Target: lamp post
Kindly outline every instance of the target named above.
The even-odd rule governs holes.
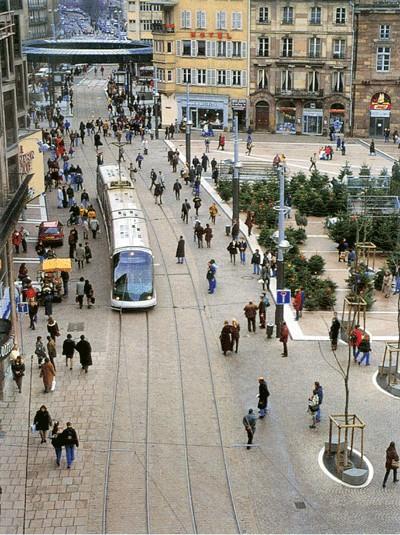
[[[241,163],[239,161],[239,149],[238,126],[238,119],[237,114],[234,114],[233,119],[234,146],[233,174],[232,175],[232,188],[233,194],[232,225],[234,221],[239,221],[239,204],[240,184],[239,179]]]
[[[158,85],[158,70],[156,66],[155,70],[154,87],[154,95],[153,93],[154,101],[154,108],[155,130],[155,139],[158,140],[159,138],[159,103],[158,105],[159,100]]]
[[[277,245],[278,250],[277,267],[277,290],[284,290],[284,255],[291,247],[289,242],[285,238],[284,220],[285,218],[286,208],[284,204],[285,186],[284,167],[280,166],[278,167],[279,181],[279,207],[275,209],[279,212],[278,227],[278,232],[274,233],[273,238]],[[277,304],[275,310],[275,314],[276,336],[279,337],[282,323],[284,319],[284,304]]]
[[[186,85],[186,129],[185,133],[186,151],[186,163],[190,168],[191,158],[191,127],[192,123],[191,119],[189,97],[189,82]]]

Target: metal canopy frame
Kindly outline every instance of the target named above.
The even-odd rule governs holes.
[[[329,437],[328,454],[332,454],[332,444],[333,426],[337,427],[338,438],[336,456],[336,467],[339,472],[342,472],[346,467],[344,465],[345,451],[340,448],[342,433],[343,431],[345,443],[346,446],[349,430],[351,434],[350,443],[350,455],[353,451],[355,430],[361,430],[360,445],[360,467],[362,467],[364,451],[364,431],[366,424],[355,414],[348,414],[346,419],[346,414],[334,414],[329,416]]]
[[[359,266],[361,263],[365,265],[368,270],[372,269],[374,272],[375,268],[376,246],[373,242],[358,242],[355,244],[356,258],[356,266]]]
[[[350,195],[348,197],[347,209],[350,215],[364,216],[369,218],[378,217],[388,217],[400,214],[400,201],[398,196],[389,196],[385,195],[381,196],[357,195],[358,196]]]
[[[398,384],[398,370],[400,355],[400,347],[390,343],[386,342],[385,348],[382,365],[378,369],[379,375],[386,375],[384,369],[387,358],[389,362],[387,376],[387,386],[389,387],[392,385]],[[396,356],[393,359],[393,354]]]
[[[241,162],[239,178],[240,181],[251,181],[272,180],[277,180],[278,176],[277,171],[272,165],[260,162]],[[219,180],[231,180],[233,175],[234,165],[232,160],[225,160],[220,162],[218,167],[219,171]]]

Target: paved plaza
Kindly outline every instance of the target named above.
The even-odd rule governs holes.
[[[73,266],[69,297],[53,307],[61,332],[57,348],[57,391],[45,395],[35,360],[30,361],[36,335],[46,335],[46,318],[40,309],[37,331],[29,331],[27,318],[23,324],[27,371],[20,396],[9,378],[4,400],[0,402],[1,506],[0,533],[334,533],[389,533],[398,531],[398,489],[391,484],[382,489],[386,448],[391,440],[400,441],[398,401],[377,390],[372,380],[382,356],[383,340],[373,341],[372,367],[352,366],[350,409],[366,422],[365,453],[376,471],[369,487],[351,490],[331,481],[318,466],[318,455],[328,437],[328,415],[344,411],[344,387],[325,336],[332,315],[304,316],[299,327],[302,333],[289,341],[289,358],[281,359],[281,343],[275,338],[267,339],[264,332],[248,333],[242,308],[250,299],[257,302],[261,289],[249,263],[233,265],[229,260],[224,224],[229,224],[229,206],[221,204],[211,249],[199,249],[193,239],[192,220],[185,226],[180,217],[181,202],[187,196],[191,203],[191,188],[183,186],[180,202],[176,200],[171,187],[176,177],[167,162],[167,146],[163,139],[149,143],[149,151],[135,185],[147,217],[156,268],[157,307],[151,311],[119,315],[110,308],[110,276],[109,255],[103,222],[98,240],[90,239],[94,260],[82,271],[93,284],[97,302],[91,310],[77,308],[74,287],[81,273]],[[70,419],[79,434],[80,444],[72,470],[56,466],[53,448],[28,432],[34,415],[42,402],[62,425]],[[268,136],[255,140],[254,158],[271,162],[275,153],[285,151],[290,172],[307,169],[309,158],[326,140]],[[75,123],[106,114],[104,83],[90,75],[76,87]],[[348,139],[346,159],[335,155],[332,162],[321,162],[318,167],[334,176],[347,158],[356,169],[365,162],[378,171],[392,165],[391,151],[369,158],[368,147]],[[81,374],[77,356],[72,371],[65,367],[60,344],[69,331],[76,340],[83,332],[93,346],[93,365],[87,374]],[[257,422],[254,449],[247,451],[242,418],[250,407],[257,409],[258,376],[264,375],[271,393],[268,417]],[[336,251],[318,222],[310,218],[307,230],[310,235],[303,249],[311,253],[325,251],[327,274],[344,277],[334,258]],[[95,200],[96,157],[92,139],[86,138],[73,157],[82,167],[85,187]],[[239,354],[222,355],[218,338],[225,319],[237,318],[241,325]],[[325,387],[321,425],[312,431],[306,403],[316,379]],[[163,171],[167,187],[162,208],[156,205],[149,189],[151,168]],[[207,294],[206,268],[211,257],[218,263],[216,294]],[[397,334],[390,317],[396,303],[378,303],[378,311],[390,319],[382,329],[382,337]],[[202,191],[201,221],[208,222],[208,206],[216,196],[207,178]],[[47,194],[48,217],[67,220],[67,210],[56,209],[55,191]],[[186,264],[176,265],[175,250],[180,234],[186,241]],[[105,164],[116,163],[117,149],[105,141],[103,151]],[[34,274],[38,268],[32,240],[27,252],[29,273]],[[128,166],[142,146],[136,138],[130,146],[125,146]],[[194,133],[192,155],[203,153],[204,141]],[[347,358],[347,346],[341,345],[337,356],[343,364]],[[210,156],[222,157],[213,141]],[[232,157],[232,143],[228,141],[224,156]],[[35,237],[37,222],[25,224]],[[175,145],[184,153],[184,141],[178,137]],[[39,218],[42,208],[38,205],[31,220]],[[57,254],[68,255],[66,244]],[[275,315],[271,306],[267,319]],[[245,159],[243,142],[240,157]]]

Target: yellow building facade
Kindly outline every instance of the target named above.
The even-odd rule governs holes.
[[[217,131],[230,128],[233,114],[237,113],[240,125],[243,129],[247,123],[249,57],[248,53],[250,8],[248,0],[164,0],[162,4],[162,23],[153,26],[153,61],[158,80],[158,89],[161,99],[162,125],[186,120],[186,92],[189,87],[190,101],[190,118],[194,128],[202,128],[207,124]]]
[[[153,26],[158,26],[162,20],[161,5],[157,3],[137,0],[128,0],[127,5],[127,37],[131,40],[139,40],[151,43],[153,38],[152,31]]]

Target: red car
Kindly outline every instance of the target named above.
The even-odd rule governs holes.
[[[44,221],[39,226],[38,241],[42,240],[44,244],[49,245],[63,245],[64,234],[63,229],[63,224],[59,221]]]

